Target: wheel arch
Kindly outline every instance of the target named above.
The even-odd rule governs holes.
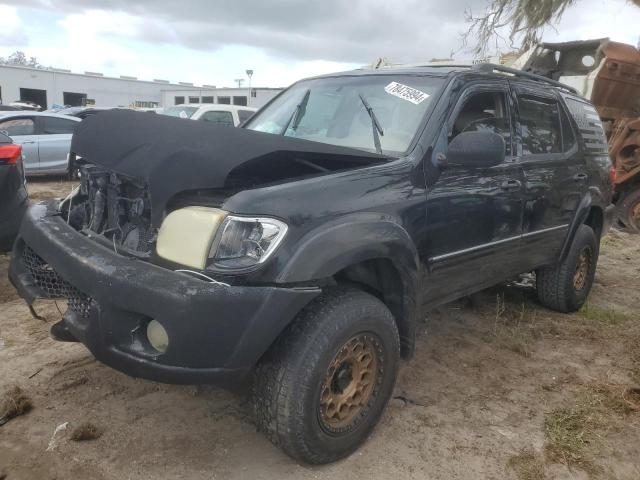
[[[594,231],[598,240],[602,236],[605,220],[605,210],[602,204],[599,200],[599,195],[594,195],[594,192],[590,191],[581,199],[572,221],[569,226],[569,230],[562,247],[559,261],[563,261],[566,257],[570,249],[578,229],[580,225],[585,224],[591,227]]]
[[[343,283],[355,284],[377,297],[389,308],[395,318],[400,335],[402,356],[406,358],[413,354],[417,313],[419,259],[414,243],[407,231],[393,218],[376,214],[365,214],[344,217],[306,235],[299,243],[295,251],[277,277],[277,281],[283,283],[308,282],[314,280],[327,280]]]

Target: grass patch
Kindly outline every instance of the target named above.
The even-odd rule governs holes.
[[[602,438],[608,432],[618,427],[621,419],[633,411],[629,404],[623,398],[624,389],[620,387],[606,384],[588,384],[578,396],[576,403],[571,407],[554,410],[546,415],[544,423],[545,443],[545,452],[548,460],[584,470],[591,476],[596,476],[602,473],[603,469],[595,461],[597,455],[602,453]]]
[[[538,337],[537,332],[534,328],[536,315],[535,311],[528,312],[524,301],[518,305],[509,302],[505,303],[504,293],[497,293],[496,298],[495,317],[493,331],[493,336],[502,347],[526,357],[531,356],[532,344]]]
[[[71,435],[71,440],[80,442],[81,441],[87,441],[94,440],[100,438],[102,434],[102,430],[93,424],[89,422],[84,422],[76,427],[73,431]]]
[[[5,393],[0,403],[0,426],[2,425],[11,419],[29,412],[33,407],[32,401],[23,392],[18,386],[13,386]]]
[[[626,320],[626,316],[622,313],[612,308],[602,308],[586,302],[580,310],[581,315],[589,320],[608,325],[620,325]]]
[[[628,351],[631,361],[631,374],[630,372],[631,381],[640,387],[640,335],[632,335],[627,341],[626,346],[626,350]]]
[[[507,462],[507,467],[513,470],[519,480],[545,480],[547,477],[544,468],[544,463],[540,456],[529,450],[523,449],[517,454],[509,458]]]

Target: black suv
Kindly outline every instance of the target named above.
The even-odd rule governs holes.
[[[131,375],[164,382],[233,384],[251,378],[258,427],[291,456],[312,463],[331,462],[354,451],[374,428],[393,390],[400,359],[413,355],[417,319],[433,307],[533,270],[541,303],[560,312],[574,312],[584,303],[593,282],[601,237],[610,226],[612,185],[606,139],[594,108],[570,88],[550,80],[489,64],[472,67],[427,67],[362,70],[302,80],[284,91],[238,129],[128,111],[106,111],[79,124],[71,148],[80,158],[81,185],[62,202],[35,205],[29,209],[14,248],[10,278],[29,305],[38,297],[69,299],[66,314],[51,330],[55,339],[83,342],[100,361]]]

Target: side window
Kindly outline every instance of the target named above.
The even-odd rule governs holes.
[[[203,121],[228,126],[234,126],[233,118],[231,112],[221,111],[207,111],[201,116],[200,120]]]
[[[523,96],[518,99],[522,140],[522,155],[531,155],[561,153],[563,151],[562,138],[562,133],[560,121],[560,109],[557,101],[529,96]]]
[[[8,136],[35,135],[35,124],[33,119],[29,118],[22,118],[20,119],[13,119],[0,122],[0,131],[4,131]]]
[[[475,131],[491,131],[500,135],[504,138],[506,147],[505,156],[511,156],[511,131],[509,115],[505,94],[501,92],[480,92],[471,95],[465,102],[464,105],[455,118],[449,133],[449,142],[456,136],[462,132]]]
[[[571,150],[576,143],[576,139],[569,119],[567,114],[563,108],[560,108],[561,123],[562,133],[562,143],[564,152]]]
[[[42,134],[72,134],[78,122],[61,118],[53,117],[41,117],[43,126],[42,129]]]
[[[243,122],[251,117],[254,113],[253,111],[247,110],[238,110],[238,115],[240,122]]]

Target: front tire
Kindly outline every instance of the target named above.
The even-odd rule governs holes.
[[[569,251],[565,259],[557,265],[540,268],[536,272],[536,284],[539,301],[546,307],[556,311],[568,313],[579,310],[586,301],[594,280],[599,250],[598,245],[598,240],[594,231],[587,225],[579,225]]]
[[[263,431],[271,441],[293,458],[312,464],[329,463],[349,455],[363,443],[377,423],[392,393],[396,378],[400,355],[399,336],[393,316],[385,305],[376,298],[362,291],[349,289],[338,289],[325,293],[306,307],[261,361],[255,372],[253,393],[255,414],[259,430]]]

